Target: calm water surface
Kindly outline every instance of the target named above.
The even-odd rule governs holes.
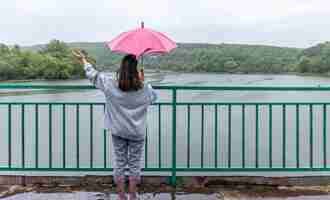
[[[231,107],[231,128],[229,129],[228,105],[218,106],[217,115],[219,121],[215,122],[215,105],[204,106],[204,124],[201,123],[201,106],[190,106],[190,147],[188,139],[188,106],[180,106],[177,110],[177,144],[178,148],[177,159],[178,167],[200,167],[203,161],[203,167],[227,167],[230,159],[231,167],[240,167],[242,163],[242,109],[240,105]],[[240,75],[218,74],[199,74],[153,74],[148,78],[157,84],[176,85],[198,85],[202,86],[215,85],[330,85],[330,78],[287,75]],[[238,91],[178,91],[178,101],[183,102],[316,102],[330,102],[330,92],[304,92]],[[148,147],[147,151],[148,159],[147,163],[148,167],[169,167],[171,162],[171,106],[162,106],[161,119],[161,126],[158,122],[159,118],[157,105],[149,109],[148,122]],[[283,167],[283,146],[286,150],[286,167],[295,167],[297,163],[296,138],[296,106],[286,106],[285,144],[283,144],[283,106],[273,106],[272,149],[273,167]],[[4,91],[0,92],[0,101],[5,102],[103,102],[104,98],[102,92],[96,90],[66,91]],[[77,141],[76,116],[76,106],[66,106],[65,147],[66,167],[76,167],[77,150],[75,145]],[[63,134],[62,105],[52,106],[52,151],[53,167],[61,167],[63,163]],[[256,146],[255,138],[256,130],[256,109],[254,105],[245,107],[245,167],[255,167],[256,156],[255,152]],[[103,110],[103,106],[93,106],[93,167],[104,167],[103,157],[104,153]],[[80,106],[80,113],[79,143],[80,167],[90,167],[90,106]],[[36,162],[35,149],[35,105],[26,105],[25,110],[25,167],[35,167]],[[308,167],[310,163],[309,135],[310,137],[309,106],[302,105],[300,108],[299,125],[299,163],[301,167]],[[269,111],[268,106],[262,104],[259,108],[259,167],[269,167]],[[323,167],[323,105],[319,106],[313,106],[313,161],[314,167]],[[49,118],[48,105],[39,106],[39,145],[39,167],[48,167],[49,161]],[[22,167],[21,154],[21,119],[21,105],[12,107],[12,139],[13,143],[12,152],[13,166]],[[0,141],[0,148],[3,152],[7,152],[8,146],[7,141],[8,123],[1,123],[2,137]],[[45,84],[89,84],[87,80],[71,81],[35,82]],[[106,150],[107,158],[106,167],[112,167],[110,137],[106,136],[107,146]],[[169,102],[171,98],[171,91],[159,91],[160,97],[160,102]],[[0,110],[0,120],[4,122],[8,121],[7,105],[1,105]],[[8,154],[4,153],[0,155],[0,166],[7,166]],[[219,148],[215,148],[215,134],[217,134]],[[161,148],[159,153],[159,132],[161,139]],[[202,126],[204,133],[204,141],[202,146]],[[231,145],[229,141],[229,132],[231,132]],[[330,155],[329,146],[326,154]],[[214,130],[216,122],[218,130]],[[189,148],[191,154],[187,154]]]

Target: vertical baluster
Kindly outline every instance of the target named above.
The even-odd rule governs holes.
[[[49,104],[49,168],[52,168],[52,104]]]
[[[272,132],[273,127],[272,123],[273,125],[272,115],[273,111],[272,113],[272,104],[270,104],[269,107],[269,167],[272,168],[272,162],[273,164],[272,157],[272,151],[273,147],[272,140],[273,135]]]
[[[201,108],[201,168],[205,167],[204,166],[204,105],[202,105]]]
[[[145,152],[144,150],[145,154],[145,169],[149,168],[148,167],[148,123],[146,127],[145,143]]]
[[[282,105],[282,167],[285,168],[286,168],[286,105]]]
[[[299,117],[300,119],[299,115],[300,117],[299,110],[299,104],[296,104],[296,167],[299,168],[300,166],[300,141],[299,126],[300,128],[299,122],[300,121]]]
[[[103,156],[104,164],[104,168],[107,168],[107,135],[106,135],[107,133],[105,128],[103,131]],[[105,105],[104,103],[103,108],[104,114],[105,112]]]
[[[11,168],[12,166],[12,152],[11,148],[12,144],[11,140],[12,136],[11,118],[12,110],[11,112],[12,108],[11,110],[11,104],[8,104],[8,167]]]
[[[62,104],[62,132],[63,136],[62,134],[63,139],[62,150],[63,164],[63,168],[66,168],[66,109],[65,104]]]
[[[177,89],[175,88],[173,89],[172,90],[172,170],[171,168],[172,173],[171,178],[171,182],[172,186],[176,186],[176,172],[177,168],[176,161],[177,163],[176,156],[176,135],[176,129],[177,127],[176,125],[177,121],[176,123],[177,112],[176,114],[177,108]]]
[[[313,105],[311,104],[309,105],[310,117],[310,168],[313,168]]]
[[[94,144],[93,139],[93,106],[94,105],[90,104],[90,168],[93,168],[93,142]]]
[[[190,105],[188,105],[187,110],[187,116],[188,114],[187,119],[187,168],[190,168],[190,133],[191,135],[190,130],[190,122],[191,124],[190,119]]]
[[[25,106],[23,103],[21,106],[21,130],[22,128],[21,132],[22,136],[21,134],[22,144],[21,144],[22,146],[22,153],[21,151],[22,157],[22,167],[24,170],[25,166]]]
[[[243,103],[242,108],[242,168],[245,168],[245,106]]]
[[[215,149],[214,156],[215,154],[214,161],[215,163],[214,164],[216,169],[218,166],[218,106],[219,105],[215,104],[214,111],[215,117],[214,115],[215,121],[214,120],[215,126],[215,130],[214,134],[215,142],[214,140]]]
[[[80,160],[79,156],[80,152],[78,151],[80,151],[79,146],[79,113],[80,109],[79,111],[80,108],[78,103],[76,106],[76,167],[79,168],[80,166]]]
[[[107,136],[106,129],[104,129],[103,132],[103,167],[106,168],[107,168],[107,149],[106,151],[107,143]]]
[[[161,139],[162,137],[161,130],[162,128],[161,123],[161,106],[159,103],[158,108],[158,167],[161,168],[162,164],[162,143]]]
[[[229,104],[228,107],[228,168],[231,168],[231,106],[233,105]]]
[[[35,167],[38,168],[39,160],[39,107],[37,103],[35,106]]]
[[[256,145],[255,150],[255,167],[258,168],[259,166],[259,107],[258,103],[255,107],[256,116],[255,127],[256,125],[255,145]]]
[[[327,106],[325,103],[323,106],[323,167],[326,168],[327,166]]]

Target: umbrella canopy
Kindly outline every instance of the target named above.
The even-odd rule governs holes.
[[[148,28],[144,28],[144,24],[142,21],[141,27],[137,29],[125,32],[121,34],[115,38],[111,41],[106,43],[106,46],[114,52],[121,53],[132,54],[138,57],[138,58],[143,55],[152,54],[162,54],[170,52],[173,49],[177,47],[176,43],[170,39],[165,35],[161,33]]]

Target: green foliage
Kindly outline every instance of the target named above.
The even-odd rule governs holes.
[[[291,72],[297,70],[297,65],[302,49],[252,45],[221,44],[217,45],[213,44],[201,44],[179,43],[178,48],[169,54],[162,56],[145,56],[144,63],[145,68],[192,72],[210,72],[251,73],[274,73]],[[85,50],[96,59],[99,69],[104,70],[114,70],[119,66],[122,55],[115,54],[105,47],[104,43],[68,43],[67,45],[72,48],[80,48]],[[34,46],[33,49],[42,49],[42,46]]]
[[[8,55],[10,52],[10,48],[4,44],[1,44],[0,42],[0,55]]]
[[[23,50],[17,45],[11,48],[5,45],[0,45],[0,80],[19,79],[67,79],[77,77],[83,77],[83,67],[76,61],[72,55],[69,47],[64,43],[60,41],[56,40],[52,40],[51,42],[41,49],[37,51],[33,51]]]
[[[70,50],[68,46],[65,43],[58,40],[52,40],[52,41],[39,51],[42,55],[43,54],[49,55],[58,59],[62,59],[66,58],[70,56]]]
[[[298,69],[300,72],[315,73],[330,74],[330,42],[325,42],[304,50],[301,54],[300,56],[300,60],[298,64]]]
[[[275,73],[286,72],[290,69],[286,67],[297,62],[297,58],[301,50],[292,48],[285,48],[265,46],[239,45],[230,44],[212,45],[197,45],[199,44],[192,45],[180,44],[178,48],[168,55],[159,58],[160,66],[163,70],[168,68],[194,72],[193,71],[225,72],[258,73],[260,72],[265,73]],[[170,62],[175,62],[178,64],[172,68]]]
[[[144,65],[146,68],[155,69],[180,71],[191,72],[216,72],[239,73],[285,73],[289,72],[330,74],[330,43],[327,42],[305,49],[279,47],[256,45],[222,44],[198,44],[180,43],[177,48],[169,54],[162,56],[146,56],[144,60]],[[84,72],[82,67],[72,56],[70,52],[70,48],[76,48],[83,49],[94,58],[90,61],[97,60],[97,67],[101,70],[113,70],[117,69],[121,61],[122,55],[114,54],[105,47],[104,43],[64,43],[57,40],[53,40],[48,44],[22,48],[18,46],[10,48],[5,45],[0,44],[0,79],[44,78],[49,79],[64,79],[83,76]]]

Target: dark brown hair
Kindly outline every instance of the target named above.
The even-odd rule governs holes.
[[[125,56],[122,60],[121,65],[119,71],[117,71],[117,75],[118,85],[121,90],[125,92],[133,91],[137,91],[143,87],[143,83],[140,79],[139,77],[139,73],[137,69],[138,61],[135,55],[130,54]]]

